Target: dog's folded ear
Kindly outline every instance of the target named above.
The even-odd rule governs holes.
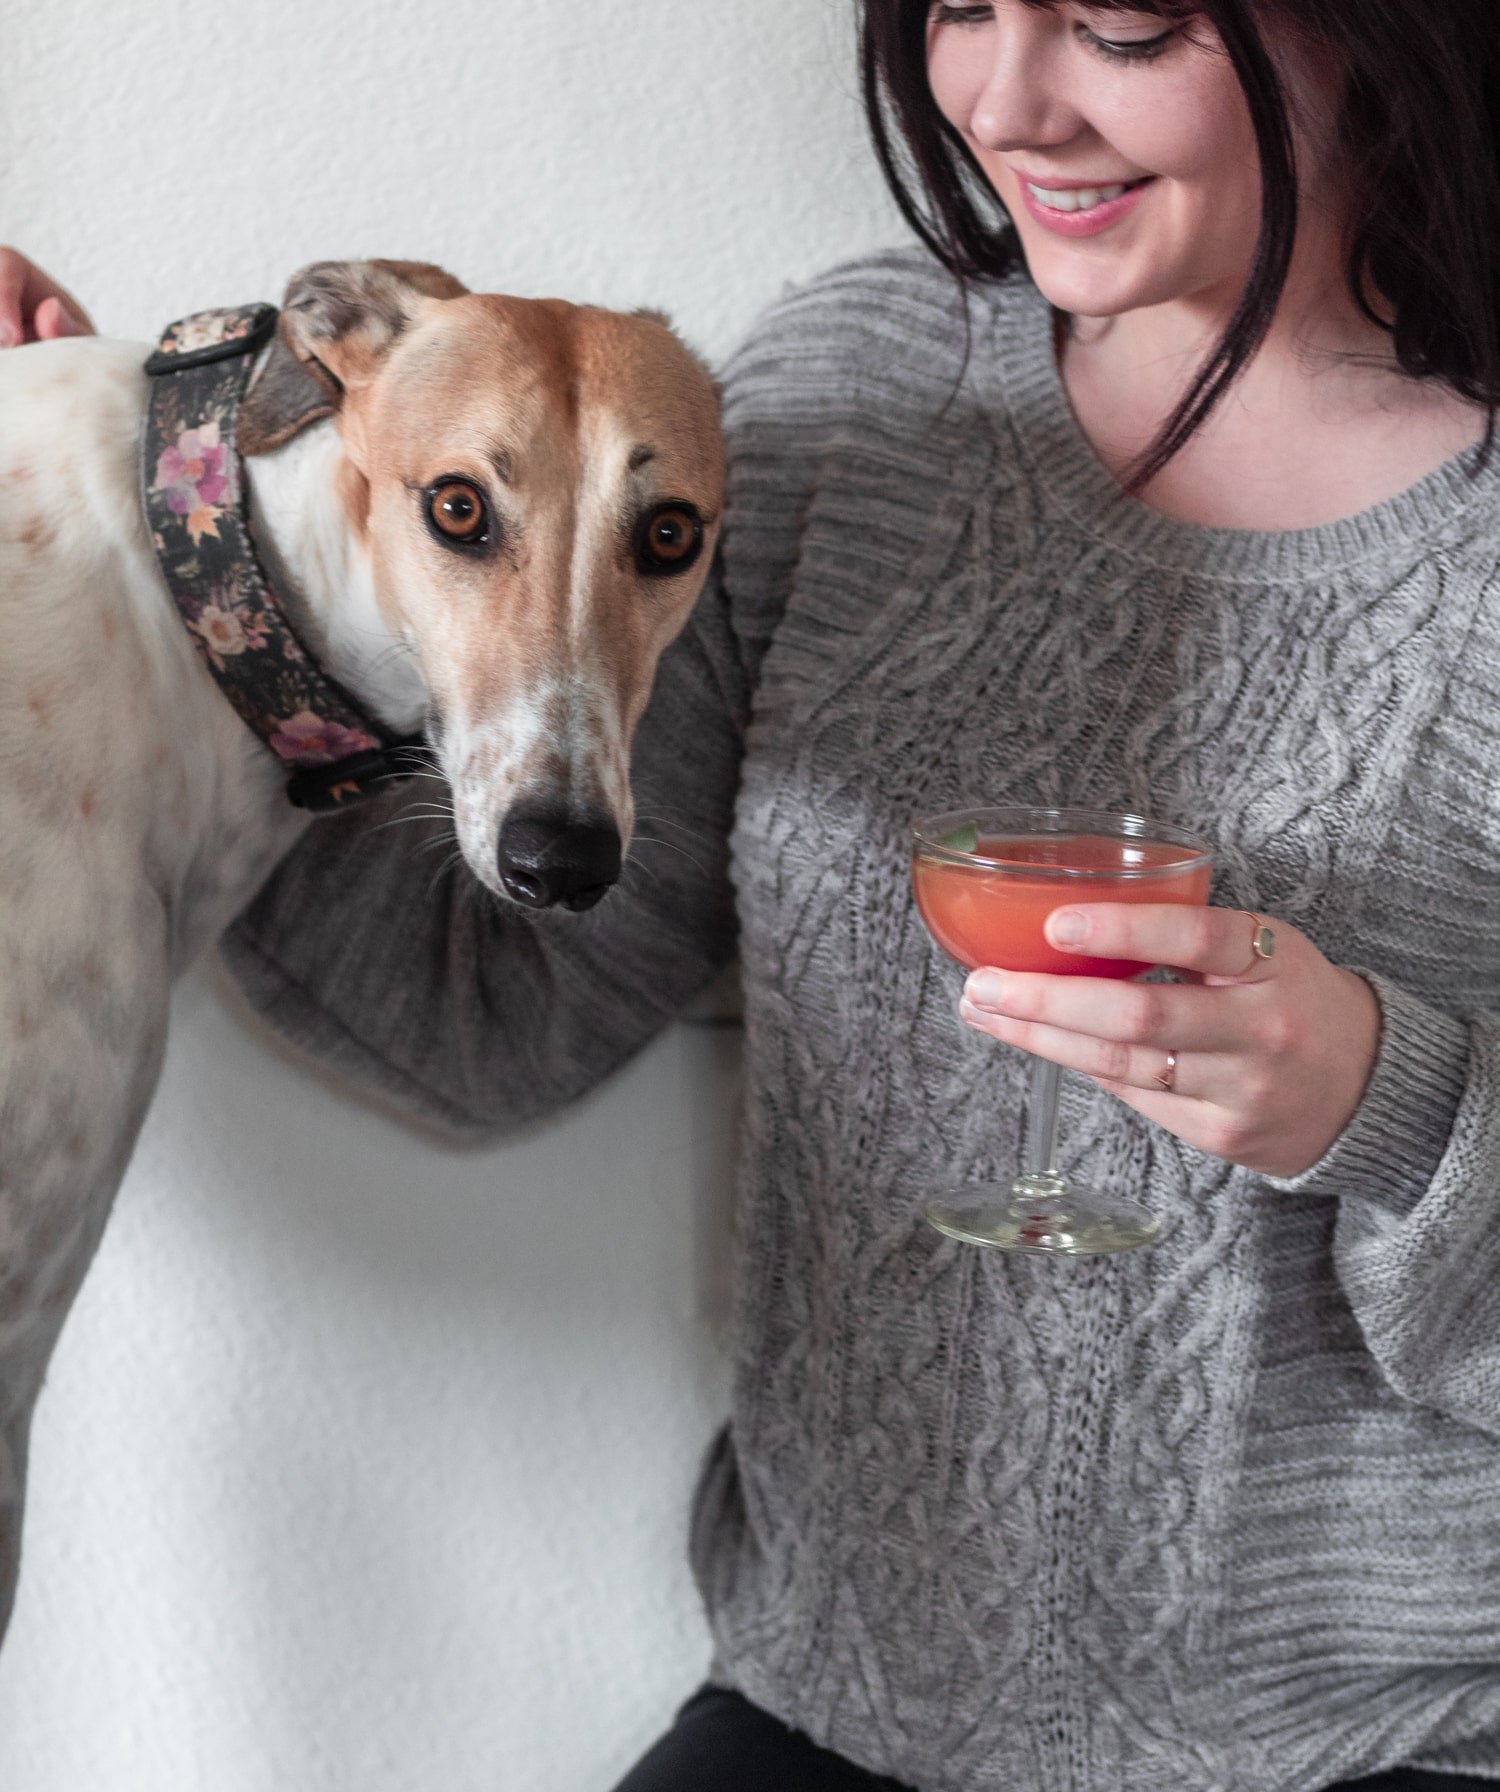
[[[287,288],[276,338],[239,411],[236,439],[240,452],[254,455],[279,447],[306,426],[339,410],[346,394],[367,382],[424,299],[453,299],[469,291],[458,279],[432,264],[377,260],[315,263],[296,273]]]

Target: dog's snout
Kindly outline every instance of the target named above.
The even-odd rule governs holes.
[[[575,912],[594,906],[618,879],[621,867],[621,844],[618,830],[610,823],[576,822],[558,815],[524,814],[508,818],[499,833],[498,862],[502,886],[515,901],[539,909],[560,904]]]

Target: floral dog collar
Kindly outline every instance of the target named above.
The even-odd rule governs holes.
[[[143,426],[142,503],[164,580],[206,665],[237,712],[290,772],[286,793],[293,804],[315,812],[332,811],[379,792],[390,779],[412,771],[420,736],[400,738],[363,712],[353,697],[321,669],[296,634],[255,550],[248,522],[248,488],[235,444],[235,423],[257,354],[274,333],[278,312],[268,304],[194,314],[171,325],[144,366],[153,384]]]

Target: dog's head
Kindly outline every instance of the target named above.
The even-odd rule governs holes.
[[[715,384],[660,317],[471,293],[439,268],[377,261],[315,264],[295,276],[287,293],[277,343],[241,411],[238,439],[247,454],[270,450],[319,417],[334,415],[343,447],[341,503],[367,554],[386,624],[415,653],[430,695],[430,735],[452,790],[459,842],[470,867],[487,886],[531,906],[589,907],[614,881],[633,826],[628,751],[662,651],[682,627],[706,577],[724,505],[724,457]]]

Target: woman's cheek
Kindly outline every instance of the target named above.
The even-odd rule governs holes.
[[[929,87],[939,111],[955,129],[966,133],[968,120],[984,84],[985,70],[983,62],[968,49],[956,31],[935,25],[929,29],[927,66]]]

